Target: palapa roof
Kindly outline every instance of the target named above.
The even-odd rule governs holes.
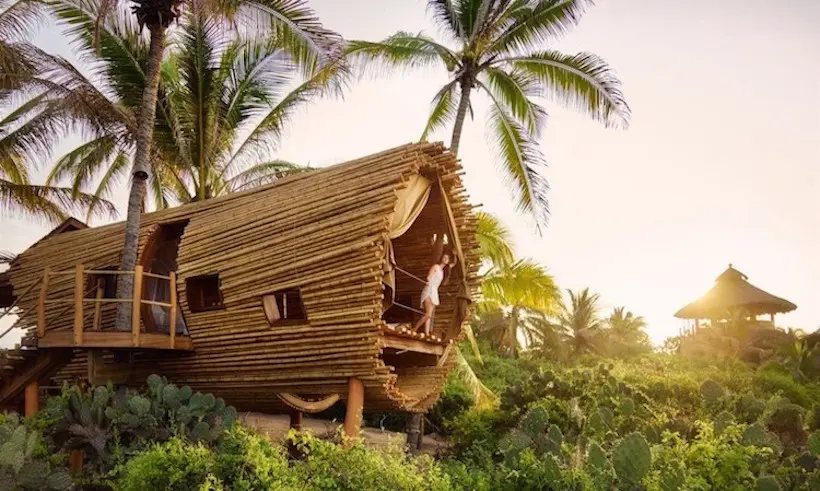
[[[750,284],[746,275],[734,268],[730,264],[727,270],[717,277],[714,285],[706,294],[682,308],[674,316],[678,318],[690,319],[725,318],[732,311],[742,309],[753,315],[790,312],[798,307],[789,301],[771,294]]]

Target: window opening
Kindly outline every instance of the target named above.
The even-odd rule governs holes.
[[[186,279],[186,293],[189,307],[192,312],[199,312],[211,310],[224,309],[223,297],[220,289],[219,274],[200,275]]]
[[[178,266],[177,259],[180,243],[188,220],[161,224],[148,241],[144,249],[141,262],[146,271],[158,275],[167,276],[176,271]],[[141,308],[143,320],[147,331],[160,332],[170,332],[170,309],[164,306],[144,304]],[[143,299],[164,303],[170,303],[170,280],[163,278],[144,277],[143,286]],[[182,310],[177,308],[176,330],[178,334],[188,335]]]
[[[263,307],[268,321],[271,325],[284,323],[286,321],[303,321],[307,320],[306,312],[302,300],[300,291],[297,289],[289,289],[275,292],[262,297]]]

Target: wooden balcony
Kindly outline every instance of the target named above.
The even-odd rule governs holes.
[[[85,269],[83,264],[78,264],[73,271],[51,271],[46,269],[40,285],[40,294],[37,305],[37,326],[38,348],[85,348],[108,349],[117,348],[179,350],[193,350],[190,337],[176,333],[176,324],[178,304],[176,290],[176,277],[174,272],[167,276],[144,272],[142,266],[137,266],[134,271],[99,270]],[[94,297],[87,297],[85,293],[90,274],[97,278],[107,275],[134,275],[134,288],[133,297],[129,299],[104,298],[103,289],[98,283]],[[128,302],[132,304],[131,331],[101,330],[102,308],[104,304]],[[168,333],[158,332],[146,332],[142,330],[141,314],[143,305],[152,305],[169,309],[170,324]],[[144,299],[142,286],[144,278],[153,278],[157,280],[170,282],[170,302],[161,302]],[[48,298],[49,281],[56,277],[70,275],[74,278],[73,294],[72,298]],[[52,315],[52,320],[69,314],[73,316],[73,328],[49,329],[50,322],[46,320],[52,304],[65,304],[65,308]]]

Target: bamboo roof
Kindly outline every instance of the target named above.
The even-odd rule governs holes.
[[[685,306],[675,313],[675,317],[685,319],[722,319],[728,317],[732,311],[743,310],[753,315],[783,313],[795,310],[797,306],[789,301],[771,294],[749,283],[746,275],[736,269],[730,264],[728,268],[716,278],[714,286],[703,296]]]
[[[355,376],[364,382],[366,409],[422,411],[434,404],[453,365],[453,357],[442,356],[440,363],[430,363],[431,356],[386,352],[382,278],[389,225],[400,192],[418,174],[430,177],[439,189],[407,232],[392,242],[400,266],[414,275],[424,277],[430,266],[430,239],[432,233],[442,233],[445,223],[454,223],[464,256],[458,264],[471,295],[476,293],[479,261],[474,233],[475,218],[461,179],[461,163],[440,143],[408,144],[344,163],[285,178],[267,186],[142,215],[140,230],[140,265],[147,245],[163,226],[184,222],[184,231],[178,244],[177,269],[179,304],[193,347],[193,353],[135,352],[132,366],[137,383],[150,373],[161,373],[174,382],[216,394],[241,410],[269,411],[283,408],[277,392],[317,397],[346,393],[348,379]],[[122,222],[49,236],[19,255],[9,271],[15,294],[38,282],[47,266],[52,271],[67,271],[82,263],[88,270],[119,266],[125,227]],[[447,342],[457,342],[463,334],[458,307],[463,283],[452,281],[440,289],[441,303],[435,312],[434,333]],[[267,320],[261,297],[278,291],[298,288],[308,318],[302,322],[274,326]],[[217,273],[224,308],[194,312],[187,303],[186,280]],[[57,373],[58,382],[87,374],[86,353],[77,349],[71,362]],[[71,298],[75,289],[70,275],[57,276],[49,281],[48,299]],[[36,294],[21,299],[22,327],[35,327]],[[72,316],[48,311],[49,330],[71,329]],[[102,311],[101,330],[113,329],[115,304],[107,304]],[[422,288],[405,279],[396,286],[400,293]],[[448,222],[441,210],[449,205],[452,219]]]

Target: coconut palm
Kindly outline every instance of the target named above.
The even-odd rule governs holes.
[[[599,342],[600,334],[605,325],[599,315],[599,295],[591,293],[587,287],[579,292],[567,290],[569,302],[563,301],[555,318],[556,328],[562,333],[574,356],[590,352],[599,352]]]
[[[129,196],[121,270],[132,270],[136,262],[139,221],[148,182],[153,173],[154,188],[160,189],[170,173],[163,162],[156,163],[148,160],[154,155],[155,118],[168,29],[180,16],[183,0],[135,0],[131,6],[139,32],[148,27],[148,43],[140,36],[115,39],[106,45],[106,26],[116,23],[125,7],[109,0],[62,0],[53,4],[53,11],[58,17],[77,16],[75,11],[80,11],[84,18],[80,23],[65,21],[69,34],[81,39],[81,56],[93,51],[116,59],[119,65],[111,70],[123,69],[139,83],[131,85],[122,103],[112,104],[99,89],[66,61],[57,58],[50,77],[40,78],[51,97],[49,108],[50,119],[84,130],[90,141],[69,157],[87,162],[97,160],[101,154],[110,155],[109,167],[102,179],[113,179],[130,166],[131,189]],[[197,0],[191,2],[192,12],[207,12],[223,22],[217,28],[268,33],[297,66],[311,74],[332,55],[338,37],[322,27],[313,11],[301,0],[247,0],[227,2],[216,0]],[[116,327],[126,329],[130,318],[130,303],[119,303]],[[130,298],[133,290],[132,276],[124,276],[118,287],[118,298]],[[123,144],[133,147],[133,160],[119,150]],[[119,132],[112,139],[112,126],[127,129]],[[129,56],[131,48],[137,49],[141,57]],[[179,131],[179,126],[171,125],[171,131]],[[59,96],[68,91],[64,100]]]
[[[149,48],[143,74],[144,83],[137,112],[133,165],[131,171],[131,186],[126,217],[125,236],[120,268],[128,272],[136,266],[140,217],[150,170],[149,158],[152,152],[155,118],[161,70],[164,54],[168,27],[178,19],[184,0],[132,0],[132,10],[141,29],[147,27],[149,34]],[[322,27],[314,13],[303,0],[250,0],[234,1],[212,0],[193,0],[191,4],[195,10],[224,16],[228,22],[251,19],[248,25],[270,29],[279,39],[287,51],[305,66],[315,66],[319,59],[328,52],[328,44],[332,36]],[[130,317],[130,303],[118,303],[116,328],[126,330]],[[133,277],[126,275],[118,284],[117,298],[131,298],[133,291]],[[114,0],[106,0],[97,11],[98,19],[104,21]]]
[[[545,163],[536,141],[544,124],[547,112],[534,100],[543,96],[551,97],[568,106],[578,109],[608,126],[625,124],[631,114],[620,88],[620,83],[610,67],[596,55],[584,52],[570,55],[546,48],[547,43],[555,40],[578,22],[590,0],[428,0],[428,8],[444,37],[440,42],[423,34],[397,32],[381,42],[351,41],[346,50],[347,56],[374,67],[387,69],[443,66],[449,72],[448,81],[433,98],[431,114],[422,134],[423,141],[434,131],[452,123],[451,151],[457,154],[468,109],[471,113],[473,91],[486,95],[491,103],[488,126],[501,168],[509,180],[519,210],[535,214],[540,224],[545,222],[547,211],[547,184],[540,172]]]
[[[497,217],[485,212],[476,212],[476,237],[482,262],[488,267],[504,267],[512,263],[514,259],[511,236],[509,230],[499,221]]]
[[[161,209],[175,202],[187,202],[210,198],[273,181],[286,174],[303,171],[305,167],[270,158],[292,113],[330,86],[339,70],[327,66],[286,94],[284,86],[297,78],[297,67],[276,41],[252,36],[236,36],[220,27],[218,19],[200,12],[191,12],[184,17],[182,26],[164,61],[159,92],[159,110],[154,129],[154,152],[149,190],[154,204]],[[135,140],[132,94],[140,93],[143,81],[126,67],[144,65],[145,43],[132,19],[128,15],[110,16],[100,28],[99,78],[95,81],[83,80],[83,84],[98,86],[100,93],[111,94],[105,104],[126,106],[116,121],[106,126],[106,132],[72,150],[56,162],[49,177],[49,183],[69,178],[74,189],[82,189],[95,179],[99,181],[94,194],[103,197],[110,192],[118,176],[127,173]],[[81,10],[67,7],[60,12],[61,18],[73,25],[84,24],[85,49],[92,50],[93,18]],[[65,73],[59,63],[53,63],[55,73]]]
[[[651,344],[648,336],[645,331],[647,324],[643,317],[635,315],[621,306],[614,308],[606,322],[606,328],[607,339],[611,350],[618,354],[630,354],[651,349]]]

